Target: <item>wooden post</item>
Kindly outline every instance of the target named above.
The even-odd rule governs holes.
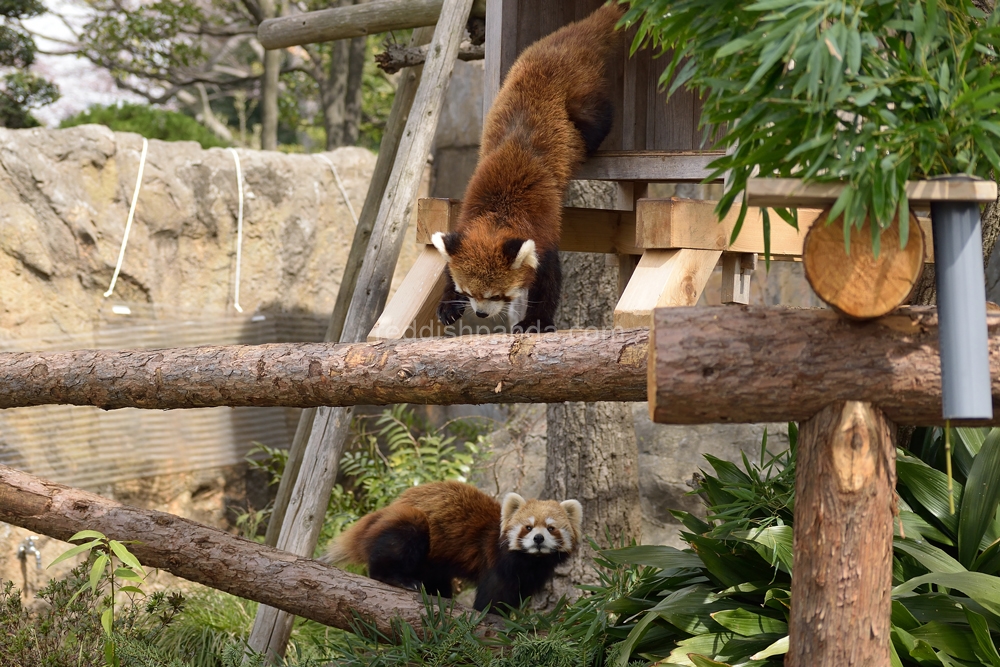
[[[376,164],[358,222],[334,307],[324,340],[328,342],[339,342],[347,313],[357,282],[357,277],[367,249],[380,204],[382,200],[421,77],[422,68],[417,67],[401,75],[380,147]],[[283,476],[276,495],[273,512],[268,523],[265,541],[268,545],[276,546],[293,486],[301,466],[304,450],[313,426],[316,408],[306,408],[300,415]],[[423,45],[433,36],[433,28],[424,27],[414,30],[410,45]]]
[[[393,273],[411,214],[463,33],[473,0],[444,0],[421,79],[373,229],[365,259],[361,267],[341,338],[343,342],[363,342],[385,304]],[[278,538],[278,548],[300,555],[310,555],[315,548],[344,443],[350,430],[351,408],[318,408],[299,472],[292,491],[284,524]],[[293,616],[267,606],[260,606],[248,642],[251,648],[272,658],[282,655],[291,631]]]
[[[750,301],[750,288],[752,275],[757,266],[757,253],[723,253],[722,262],[722,287],[721,304],[739,304],[748,305]]]
[[[794,562],[788,664],[792,667],[887,667],[890,663],[890,632],[895,466],[895,427],[880,410],[867,403],[850,401],[831,404],[801,425],[798,447],[794,533]]]

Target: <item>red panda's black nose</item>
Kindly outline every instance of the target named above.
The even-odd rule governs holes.
[[[544,541],[545,537],[541,534],[536,534],[534,538],[534,541],[537,545],[541,545]]]
[[[484,312],[480,311],[476,311],[476,315],[481,318],[487,318],[488,316],[488,314]]]

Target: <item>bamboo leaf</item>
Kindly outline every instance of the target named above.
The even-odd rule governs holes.
[[[50,563],[48,567],[50,568],[57,564],[77,555],[83,552],[88,551],[101,544],[99,539],[92,540],[93,541],[73,547],[61,554]]]
[[[728,609],[710,614],[712,619],[728,630],[743,636],[750,636],[765,633],[774,633],[785,634],[789,631],[787,625],[783,620],[761,615],[745,609]]]
[[[958,524],[958,560],[968,567],[972,565],[982,540],[988,529],[995,521],[998,505],[1000,505],[1000,429],[993,429],[983,442],[980,451],[976,456],[964,488],[967,492],[963,493],[961,505],[960,520]]]

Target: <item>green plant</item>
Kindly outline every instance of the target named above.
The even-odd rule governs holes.
[[[54,102],[59,96],[58,87],[29,70],[34,61],[37,48],[31,33],[23,26],[23,21],[45,13],[45,5],[39,0],[5,0],[0,6],[0,70],[4,71],[0,81],[0,126],[14,128],[34,127],[39,124],[31,114],[32,109]]]
[[[1000,42],[1000,9],[986,16],[968,0],[763,0],[747,3],[731,0],[633,0],[624,21],[639,24],[633,48],[645,43],[674,53],[660,80],[672,92],[684,84],[705,97],[701,120],[706,139],[720,133],[728,154],[712,162],[712,179],[730,173],[718,210],[721,216],[741,197],[741,214],[733,234],[735,238],[746,211],[745,186],[751,175],[797,177],[810,181],[845,181],[849,184],[830,212],[830,221],[843,212],[845,237],[870,214],[874,248],[877,252],[880,230],[891,224],[898,210],[903,244],[908,234],[908,204],[903,186],[908,179],[963,173],[989,178],[992,170],[1000,172],[1000,61],[995,50]],[[796,225],[794,215],[779,209],[784,220]],[[765,240],[771,224],[764,210]]]
[[[327,539],[334,536],[361,517],[387,505],[409,487],[428,482],[450,480],[466,481],[484,442],[484,436],[466,423],[459,428],[468,439],[460,443],[458,436],[448,434],[449,428],[457,428],[455,423],[436,429],[420,423],[413,411],[405,405],[399,405],[385,411],[375,419],[375,431],[369,431],[366,421],[359,421],[354,447],[345,453],[341,461],[341,469],[347,481],[346,485],[335,485],[322,535]]]
[[[59,127],[66,128],[86,124],[99,124],[104,125],[115,131],[134,132],[148,138],[169,141],[196,141],[204,148],[229,146],[193,118],[185,114],[141,104],[123,103],[104,106],[96,105],[62,121]]]
[[[68,541],[90,540],[69,549],[52,561],[50,567],[79,554],[97,552],[90,567],[88,580],[76,592],[70,602],[78,595],[88,590],[92,596],[98,597],[98,593],[106,591],[99,604],[100,622],[105,634],[104,648],[106,663],[109,667],[119,667],[120,661],[117,650],[118,645],[115,629],[116,617],[116,595],[125,593],[134,604],[134,595],[145,596],[140,587],[146,574],[139,562],[122,542],[110,539],[98,531],[84,530],[73,535]]]

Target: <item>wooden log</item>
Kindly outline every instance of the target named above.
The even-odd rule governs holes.
[[[443,0],[373,0],[365,3],[308,12],[265,20],[258,27],[258,40],[264,49],[277,49],[306,44],[344,39],[384,32],[435,25],[441,13]],[[477,0],[472,7],[471,16],[485,18],[485,0]]]
[[[846,186],[840,183],[804,183],[798,178],[754,178],[748,180],[746,189],[748,205],[756,206],[824,208],[833,204]],[[925,181],[907,181],[906,191],[910,204],[927,204],[932,201],[976,201],[982,203],[989,203],[997,200],[998,190],[996,182],[983,180],[967,181],[923,180]]]
[[[893,515],[895,479],[895,427],[882,412],[869,404],[849,401],[831,404],[803,423],[799,432],[794,531],[794,564],[788,664],[792,667],[889,667],[890,657]]]
[[[872,245],[871,224],[867,219],[860,230],[852,228],[849,241],[850,253],[845,251],[843,215],[828,224],[821,224],[828,217],[828,209],[818,216],[821,223],[813,225],[806,236],[803,252],[803,263],[807,280],[818,297],[841,314],[854,319],[869,319],[885,315],[907,301],[923,270],[924,258],[924,234],[914,215],[909,214],[909,238],[905,247],[901,247],[897,215],[892,225],[881,233],[879,255],[875,256]]]
[[[83,529],[96,530],[115,540],[137,540],[128,546],[145,568],[160,568],[181,577],[246,599],[255,600],[335,628],[350,629],[355,613],[376,624],[381,631],[392,637],[391,620],[395,615],[419,628],[424,607],[420,595],[260,544],[167,513],[130,507],[83,490],[56,484],[0,464],[0,520],[64,541]],[[488,620],[484,628],[496,627],[496,620]],[[458,606],[459,614],[472,610]]]
[[[657,308],[650,347],[649,404],[653,421],[678,424],[783,422],[807,420],[833,401],[856,400],[877,404],[896,424],[941,424],[941,382],[936,309],[928,307],[907,308],[868,322],[851,322],[829,310],[796,310],[777,308],[732,306],[711,308]],[[1000,357],[1000,313],[987,315],[995,413],[1000,414]]]
[[[388,74],[393,74],[404,68],[412,67],[423,64],[426,58],[427,47],[406,47],[394,44],[387,44],[384,52],[376,54],[374,58],[378,67]],[[458,59],[464,61],[483,60],[485,53],[484,45],[475,45],[467,43],[461,43],[458,53]]]
[[[160,409],[221,406],[335,406],[419,403],[440,404],[619,400],[642,401],[648,334],[645,330],[624,331],[578,331],[539,335],[509,334],[351,344],[273,344],[254,346],[216,346],[152,350],[90,350],[70,352],[0,354],[0,408],[50,404],[94,405],[106,409],[133,407]]]

